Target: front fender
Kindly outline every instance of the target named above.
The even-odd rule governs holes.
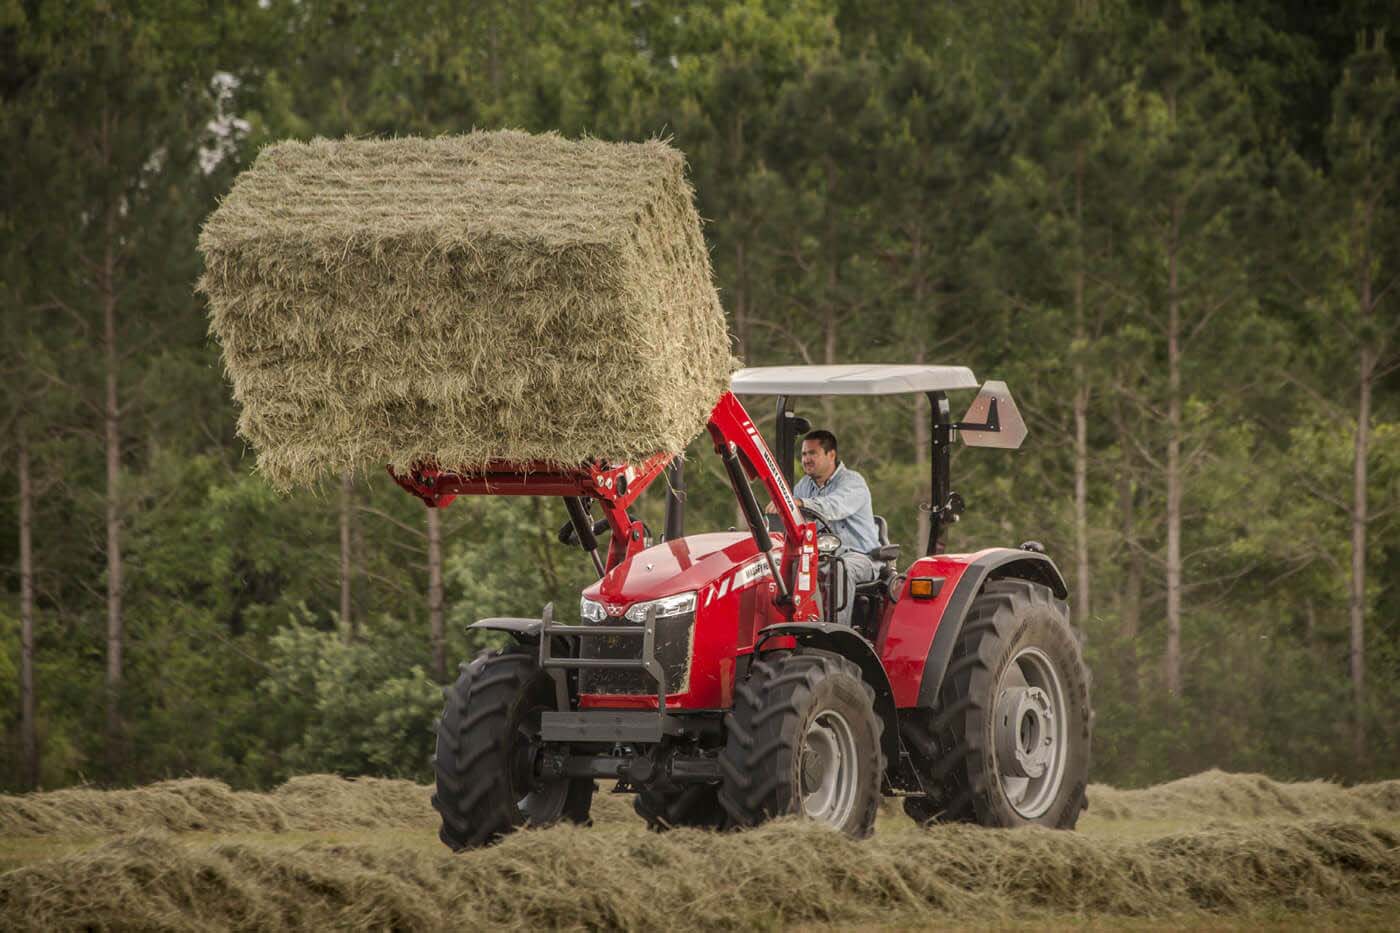
[[[468,630],[478,630],[500,631],[508,633],[520,644],[538,644],[542,620],[537,618],[501,617],[494,617],[480,620],[468,626]]]
[[[886,758],[887,775],[895,774],[901,762],[899,728],[893,692],[884,668],[871,644],[850,626],[813,622],[801,623],[794,622],[770,625],[759,632],[755,640],[754,650],[755,656],[762,650],[763,643],[773,637],[790,636],[800,645],[827,651],[850,659],[860,668],[864,680],[871,685],[875,694],[874,708],[884,725],[881,744]]]

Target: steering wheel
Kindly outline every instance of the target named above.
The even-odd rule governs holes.
[[[814,521],[817,525],[817,530],[818,534],[824,533],[831,534],[836,534],[826,519],[815,511],[805,506],[799,506],[799,512],[803,517]]]

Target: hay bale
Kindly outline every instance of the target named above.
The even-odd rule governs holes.
[[[258,451],[258,469],[282,489],[357,465],[407,467],[421,462],[469,472],[493,460],[540,461],[560,465],[680,451],[702,430],[735,365],[682,155],[661,140],[627,145],[506,131],[427,139],[283,142],[264,149],[207,222],[198,241],[207,267],[198,287],[209,297],[212,332],[221,343],[235,398],[242,406],[238,430]]]

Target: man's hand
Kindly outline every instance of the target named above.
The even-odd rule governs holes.
[[[766,506],[764,511],[768,514],[777,514],[777,508],[775,502],[771,501]],[[802,500],[795,498],[794,501],[798,508],[802,508]]]

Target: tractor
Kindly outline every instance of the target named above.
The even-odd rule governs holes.
[[[423,467],[393,478],[432,508],[446,507],[459,494],[560,496],[568,516],[560,539],[587,552],[599,578],[582,591],[578,623],[559,618],[550,604],[536,617],[487,618],[470,627],[508,634],[510,646],[486,651],[461,667],[436,728],[434,805],[441,817],[440,839],[455,851],[490,844],[518,828],[587,821],[598,779],[612,779],[651,828],[739,829],[793,814],[861,838],[872,833],[881,796],[898,796],[916,822],[957,821],[992,827],[1074,828],[1085,801],[1092,725],[1088,671],[1068,616],[1066,583],[1040,543],[947,554],[941,538],[965,507],[950,485],[950,445],[1018,448],[1027,431],[1005,383],[986,382],[961,421],[952,421],[948,394],[980,387],[966,367],[921,365],[829,365],[743,368],[714,406],[706,426],[747,529],[685,535],[683,461],[665,453],[634,463],[592,462],[568,470],[545,464],[501,462],[468,474]],[[877,579],[857,586],[848,625],[834,622],[847,592],[838,555],[844,546],[815,512],[799,510],[790,491],[795,449],[810,424],[794,410],[799,397],[888,395],[925,392],[931,404],[929,530],[923,554],[900,569],[900,551],[878,515]],[[654,481],[667,482],[665,527],[657,542],[629,509]],[[777,397],[771,446],[738,399],[738,395]],[[756,480],[772,503],[766,515],[753,489]]]

